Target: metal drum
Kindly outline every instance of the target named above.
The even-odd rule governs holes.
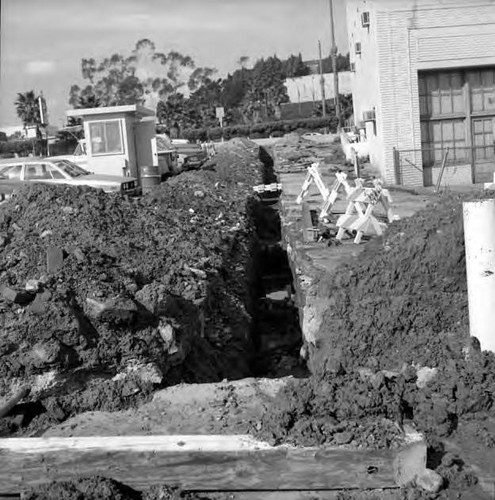
[[[141,178],[141,185],[143,194],[150,192],[155,187],[161,183],[161,177],[158,166],[142,166],[140,170]]]

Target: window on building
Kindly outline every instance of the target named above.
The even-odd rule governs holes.
[[[463,82],[461,72],[446,72],[444,73],[430,73],[420,74],[418,82],[419,89],[420,109],[421,116],[426,117],[430,117],[460,114],[464,112],[463,89],[462,91]]]
[[[472,111],[495,111],[495,69],[482,69],[480,70],[471,70],[467,72],[466,76],[470,86],[471,102]]]
[[[103,121],[93,122],[89,124],[90,139],[92,155],[116,153],[123,153],[123,145],[120,120],[109,120],[107,121]]]
[[[441,120],[423,121],[421,124],[421,130],[423,157],[423,162],[426,167],[442,161],[446,148],[449,148],[449,160],[457,162],[465,162],[468,158],[466,147],[465,130],[465,119],[455,119],[451,120]]]
[[[495,158],[495,151],[493,129],[493,121],[492,116],[488,118],[474,119],[472,123],[473,141],[475,160],[489,160]]]

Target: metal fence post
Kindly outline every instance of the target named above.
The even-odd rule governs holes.
[[[439,174],[434,192],[437,193],[439,192],[443,175],[445,170],[447,160],[449,153],[449,148],[447,147],[443,157],[443,159],[441,167]]]
[[[395,181],[396,185],[401,185],[400,164],[400,155],[398,150],[394,147],[393,150],[394,171],[395,175]]]

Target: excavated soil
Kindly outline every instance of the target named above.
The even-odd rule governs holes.
[[[72,481],[53,482],[25,492],[21,496],[21,500],[51,500],[55,499],[62,500],[203,500],[208,500],[205,496],[189,492],[185,492],[175,487],[170,487],[166,485],[153,487],[143,492],[134,489],[115,480],[98,476],[83,478]],[[215,497],[208,496],[210,499]]]
[[[0,335],[0,399],[8,399],[22,386],[31,388],[29,401],[16,406],[8,418],[0,419],[2,434],[38,432],[83,411],[124,409],[139,404],[158,388],[181,382],[208,382],[246,377],[251,373],[253,293],[259,279],[256,266],[259,245],[254,219],[258,202],[253,195],[252,186],[263,182],[270,175],[260,158],[260,149],[249,141],[235,140],[228,144],[199,171],[185,173],[163,184],[141,199],[128,199],[90,189],[35,185],[23,188],[10,200],[0,207],[0,301],[2,328]]]
[[[469,337],[462,213],[462,203],[473,196],[448,194],[426,209],[409,218],[391,224],[384,236],[368,243],[361,254],[331,274],[320,274],[316,288],[317,296],[329,301],[315,346],[308,346],[312,378],[304,381],[294,381],[279,393],[275,404],[265,415],[259,436],[277,442],[287,441],[306,445],[351,443],[355,445],[392,446],[403,423],[412,420],[417,428],[426,434],[431,447],[429,455],[438,457],[428,466],[437,470],[456,495],[465,490],[470,492],[458,498],[480,498],[469,489],[477,480],[472,471],[459,457],[441,462],[443,454],[442,440],[454,436],[460,422],[471,422],[471,438],[479,443],[493,443],[493,435],[485,422],[492,415],[495,396],[495,354],[480,351],[477,339]],[[429,498],[418,493],[404,492],[404,498]],[[380,418],[389,425],[372,426]],[[492,198],[493,192],[480,196]]]
[[[252,368],[247,353],[257,351],[261,340],[249,336],[262,291],[256,264],[267,259],[266,249],[254,242],[262,229],[271,245],[279,236],[267,228],[276,215],[262,210],[250,195],[252,184],[274,181],[264,174],[257,157],[241,160],[252,144],[240,141],[228,161],[217,155],[202,172],[191,172],[170,181],[138,203],[81,190],[76,197],[67,190],[34,187],[9,202],[0,215],[2,242],[0,283],[19,291],[32,278],[40,282],[38,291],[12,301],[10,291],[3,292],[4,327],[0,337],[2,397],[29,380],[41,409],[35,429],[64,419],[84,409],[122,409],[143,399],[154,389],[180,381],[191,382],[215,381],[225,376],[244,377]],[[336,271],[315,276],[315,295],[329,302],[315,345],[307,346],[312,377],[289,380],[273,398],[261,417],[245,421],[245,430],[274,444],[320,445],[325,444],[372,448],[392,448],[400,445],[403,424],[410,421],[427,436],[429,445],[428,466],[442,476],[446,490],[431,495],[414,486],[398,491],[398,498],[487,498],[476,488],[477,476],[461,456],[447,452],[444,442],[457,436],[490,449],[495,441],[492,422],[495,393],[495,355],[480,352],[478,341],[469,337],[461,203],[470,197],[445,194],[438,202],[412,217],[391,224],[384,236],[368,243],[363,252]],[[46,273],[47,247],[63,249],[63,264],[56,272]],[[277,322],[277,307],[255,322],[268,329]],[[43,302],[46,312],[31,312],[27,300]],[[291,162],[313,159],[300,146]],[[27,423],[14,417],[6,420],[12,428]],[[297,332],[291,339],[290,350],[296,347]],[[285,322],[292,314],[286,310],[281,314]],[[355,498],[354,493],[342,493],[342,498]],[[338,155],[330,155],[329,162],[338,160]]]

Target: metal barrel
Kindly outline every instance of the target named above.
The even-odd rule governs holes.
[[[140,170],[141,181],[141,185],[143,194],[150,192],[153,188],[160,184],[161,180],[161,177],[158,166],[142,166]]]

